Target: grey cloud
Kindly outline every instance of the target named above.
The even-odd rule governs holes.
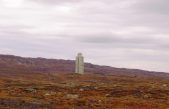
[[[169,2],[166,0],[150,0],[146,1],[142,0],[144,1],[138,1],[136,5],[132,5],[134,6],[129,8],[129,9],[131,12],[132,13],[125,17],[128,17],[127,21],[124,21],[124,23],[125,25],[138,26],[138,25],[148,27],[154,29],[154,33],[155,31],[158,35],[158,33],[167,34],[169,33],[168,29],[169,25],[168,18],[169,20],[169,6],[168,8]]]
[[[57,5],[67,3],[72,3],[81,2],[78,0],[32,0],[32,2],[39,3],[46,5]],[[84,0],[80,0],[82,1]]]
[[[32,0],[32,2],[42,3],[45,4],[56,5],[62,3],[74,3],[87,2],[93,2],[94,1],[106,3],[110,3],[118,1],[119,0],[104,0],[106,1],[98,0],[91,0],[93,1],[89,0]],[[125,0],[120,0],[123,1]]]
[[[167,0],[147,0],[149,1],[145,0],[142,0],[138,2],[137,1],[136,5],[132,6],[136,9],[136,12],[140,12],[139,11],[143,13],[156,14],[169,14],[169,6],[168,8],[169,4],[169,1]]]
[[[105,44],[112,43],[116,43],[131,44],[129,43],[134,44],[140,44],[155,43],[159,41],[152,37],[144,37],[146,36],[142,37],[127,37],[115,35],[114,36],[112,35],[97,35],[95,36],[86,36],[78,39],[79,41],[87,43],[98,43],[103,44],[101,43]]]
[[[141,49],[148,50],[153,50],[158,51],[165,52],[169,50],[169,43],[168,38],[166,38],[163,40],[158,40],[160,39],[153,36],[151,36],[144,34],[142,34],[142,37],[127,37],[115,35],[99,35],[101,34],[92,36],[86,36],[79,38],[75,39],[85,44],[88,44],[94,47],[95,48],[102,49],[107,48],[105,49],[110,49],[114,48],[119,49],[138,49],[143,50]],[[137,54],[136,57],[138,56]]]

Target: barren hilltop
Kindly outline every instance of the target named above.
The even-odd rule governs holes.
[[[0,72],[2,73],[6,72],[4,73],[74,73],[75,67],[75,61],[73,60],[54,59],[36,58],[28,58],[10,55],[0,55]],[[120,68],[116,68],[108,66],[102,66],[96,65],[89,63],[85,63],[85,72],[88,73],[106,75],[111,75],[122,76],[137,77],[135,76],[144,77],[169,77],[169,74],[167,73],[161,72],[147,71],[135,69]]]
[[[83,75],[74,74],[74,68],[75,64],[73,60],[50,59],[40,58],[26,58],[17,56],[7,55],[0,55],[0,109],[169,109],[169,73],[147,71],[134,69],[118,68],[111,67],[107,66],[103,66],[95,65],[89,63],[85,63],[85,74]]]

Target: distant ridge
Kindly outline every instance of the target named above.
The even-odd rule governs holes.
[[[74,67],[75,63],[74,60],[53,59],[39,58],[22,57],[18,56],[10,55],[4,55],[0,54],[0,73],[40,73],[73,73],[74,71]],[[88,73],[96,73],[102,75],[107,75],[107,74],[111,75],[120,76],[139,77],[160,77],[169,78],[169,74],[168,73],[160,72],[147,71],[143,70],[133,69],[121,68],[117,68],[106,66],[95,65],[90,63],[85,63],[85,72]]]

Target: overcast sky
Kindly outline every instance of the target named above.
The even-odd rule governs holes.
[[[83,53],[87,62],[103,65],[107,65],[115,67],[136,68],[148,70],[169,72],[169,0],[0,0],[0,54],[10,54],[29,57],[39,57],[63,59],[74,59],[76,54],[79,52]]]

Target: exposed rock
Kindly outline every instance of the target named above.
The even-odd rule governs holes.
[[[106,97],[109,97],[111,95],[109,94],[105,94]]]
[[[49,92],[45,94],[45,96],[49,96],[56,95],[56,92]]]
[[[66,87],[74,88],[74,87],[78,86],[76,83],[72,82],[68,82],[67,84],[66,82]]]
[[[28,88],[24,90],[27,92],[36,93],[38,91],[36,89],[32,88]]]
[[[94,87],[94,89],[98,89],[98,87]]]
[[[84,89],[82,88],[80,88],[79,91],[84,91]]]
[[[147,94],[142,97],[145,99],[152,98],[150,97],[152,96]]]
[[[101,101],[103,100],[98,100],[99,103],[103,102]]]
[[[52,94],[46,93],[45,96],[50,96]]]
[[[68,94],[67,93],[66,98],[71,99],[78,99],[79,97],[79,95],[75,94]]]
[[[169,86],[166,84],[161,85],[164,87],[165,87]]]
[[[87,85],[88,86],[84,86],[83,89],[86,90],[94,90],[98,89],[98,87]]]

